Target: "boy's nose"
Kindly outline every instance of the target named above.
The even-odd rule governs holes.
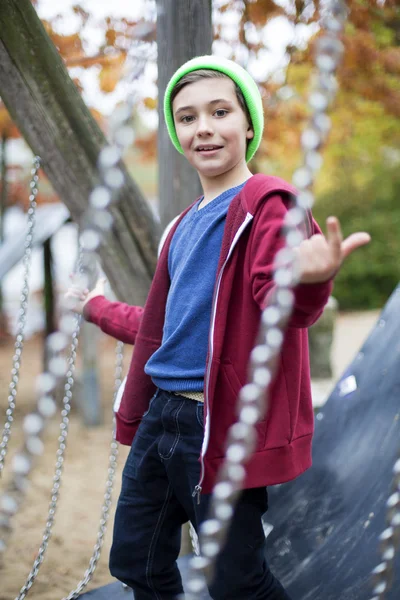
[[[197,131],[197,135],[202,137],[213,134],[213,129],[209,119],[203,117],[198,119]]]

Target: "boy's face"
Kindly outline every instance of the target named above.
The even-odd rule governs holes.
[[[198,172],[200,176],[208,179],[219,176],[246,162],[247,140],[254,138],[254,133],[249,124],[246,116],[238,101],[233,81],[227,78],[208,78],[186,85],[175,97],[172,107],[177,135],[185,155],[188,160]]]

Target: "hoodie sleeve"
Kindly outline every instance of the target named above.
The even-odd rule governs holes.
[[[144,308],[136,306],[131,306],[125,303],[119,302],[111,302],[103,296],[96,296],[85,305],[83,315],[86,320],[95,324],[100,327],[103,332],[127,344],[134,344],[141,320]]]
[[[281,195],[274,195],[266,200],[256,216],[250,240],[251,246],[250,257],[251,255],[250,274],[253,296],[261,309],[265,308],[274,294],[276,287],[273,277],[275,255],[285,244],[281,230],[284,217],[288,209]],[[299,284],[294,288],[295,302],[293,313],[288,326],[302,328],[311,326],[320,317],[332,291],[332,280],[323,283],[311,284]],[[313,218],[311,236],[322,232]]]

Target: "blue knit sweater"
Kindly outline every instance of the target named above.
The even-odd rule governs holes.
[[[225,222],[230,202],[246,183],[240,185],[226,191],[199,210],[200,199],[193,207],[179,225],[171,242],[168,260],[169,273],[171,281],[167,302],[162,344],[148,361],[145,367],[146,374],[150,375],[156,386],[167,391],[203,391],[212,302],[214,288]]]

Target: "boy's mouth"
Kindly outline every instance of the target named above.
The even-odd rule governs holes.
[[[205,145],[200,145],[196,147],[196,152],[197,152],[204,155],[210,155],[215,153],[219,150],[223,148],[223,146],[214,145],[210,144],[203,144]]]

